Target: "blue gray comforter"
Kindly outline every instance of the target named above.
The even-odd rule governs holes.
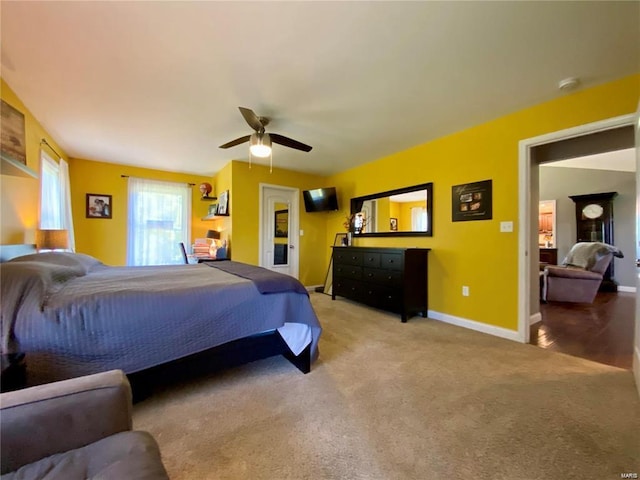
[[[20,351],[27,353],[30,374],[29,383],[41,383],[116,368],[132,373],[217,346],[230,341],[288,325],[308,329],[313,359],[317,358],[317,346],[321,328],[307,295],[289,289],[262,295],[251,280],[210,267],[206,264],[170,266],[128,267],[107,267],[87,255],[56,253],[25,256],[0,265],[2,276],[2,353]]]

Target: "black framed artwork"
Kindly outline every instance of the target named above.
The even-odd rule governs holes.
[[[487,220],[492,219],[492,179],[482,181],[458,185],[452,187],[452,221],[456,222],[460,221]]]

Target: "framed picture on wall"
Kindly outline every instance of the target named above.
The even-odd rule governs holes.
[[[1,99],[0,106],[0,112],[1,116],[0,127],[0,148],[2,156],[26,165],[25,128],[25,115]]]
[[[486,180],[477,182],[453,186],[452,189],[452,221],[456,222],[460,221],[487,220],[492,219],[492,180]]]
[[[391,217],[393,218],[390,218],[390,231],[397,231],[398,229],[398,220],[399,219]]]
[[[218,201],[219,201],[218,205],[217,214],[220,215],[229,215],[229,191],[227,190],[223,192],[219,195]]]
[[[88,193],[86,196],[86,218],[95,218],[112,219],[112,195]]]

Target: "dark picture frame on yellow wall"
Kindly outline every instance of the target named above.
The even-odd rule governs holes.
[[[112,195],[104,194],[86,193],[86,218],[91,218],[112,219]]]

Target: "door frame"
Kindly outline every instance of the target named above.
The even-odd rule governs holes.
[[[264,218],[264,191],[266,188],[280,190],[287,192],[287,194],[291,194],[292,200],[289,211],[289,220],[290,224],[289,239],[289,244],[294,247],[289,249],[288,255],[292,276],[299,279],[300,250],[299,245],[299,204],[300,190],[297,188],[265,183],[260,182],[259,188],[259,265],[266,268],[264,254],[264,236],[267,223]],[[292,257],[295,257],[293,262]]]
[[[531,247],[531,221],[532,211],[531,207],[532,177],[531,172],[532,168],[538,168],[538,164],[532,162],[531,151],[535,147],[568,139],[635,124],[637,115],[633,113],[553,132],[519,141],[519,170],[518,231],[518,326],[517,339],[523,343],[528,343],[530,338],[530,316],[531,260],[529,254]],[[640,292],[636,292],[636,302],[640,296]]]

